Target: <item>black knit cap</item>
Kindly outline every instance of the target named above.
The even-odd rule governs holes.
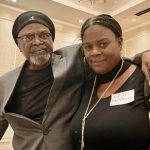
[[[15,21],[13,25],[12,32],[13,37],[17,45],[17,40],[18,34],[21,30],[22,29],[27,25],[33,23],[38,23],[43,25],[49,28],[50,31],[52,35],[52,39],[54,42],[55,36],[55,28],[53,23],[49,17],[44,14],[40,12],[34,11],[29,11],[25,12],[18,16]]]

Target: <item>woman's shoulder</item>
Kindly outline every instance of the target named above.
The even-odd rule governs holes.
[[[126,60],[124,60],[126,64],[127,62],[130,66],[128,70],[127,68],[127,72],[130,74],[128,75],[133,75],[131,74],[135,75],[139,75],[144,76],[144,75],[141,69],[141,66],[138,65],[131,61],[124,59]]]

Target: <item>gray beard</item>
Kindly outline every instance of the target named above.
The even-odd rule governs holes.
[[[31,56],[30,59],[31,64],[38,66],[42,66],[46,64],[50,61],[51,55],[49,53],[45,53],[45,54],[35,56]]]

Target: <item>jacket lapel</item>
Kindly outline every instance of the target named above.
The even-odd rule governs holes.
[[[4,98],[3,99],[4,101],[3,106],[3,110],[5,106],[9,100],[12,94],[15,87],[20,74],[23,67],[23,65],[19,67],[13,71],[12,70],[11,76],[7,77],[7,73],[6,76],[6,78],[4,80],[4,84],[3,82],[4,86],[4,91],[6,92],[3,92],[4,96],[3,94]]]
[[[54,79],[52,87],[50,90],[50,94],[49,95],[47,104],[48,105],[45,107],[49,109],[45,109],[45,114],[49,114],[52,109],[51,109],[55,103],[58,95],[62,88],[64,84],[66,77],[67,71],[66,71],[67,69],[66,58],[61,56],[62,55],[57,55],[53,53],[52,58],[52,67]],[[47,115],[45,115],[43,119],[43,121],[45,121],[47,117]]]

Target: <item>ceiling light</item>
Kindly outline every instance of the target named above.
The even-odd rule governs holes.
[[[132,19],[133,22],[137,21],[135,20],[137,19]]]
[[[12,2],[16,2],[18,0],[12,0]]]
[[[79,20],[79,23],[83,23],[83,20]]]

